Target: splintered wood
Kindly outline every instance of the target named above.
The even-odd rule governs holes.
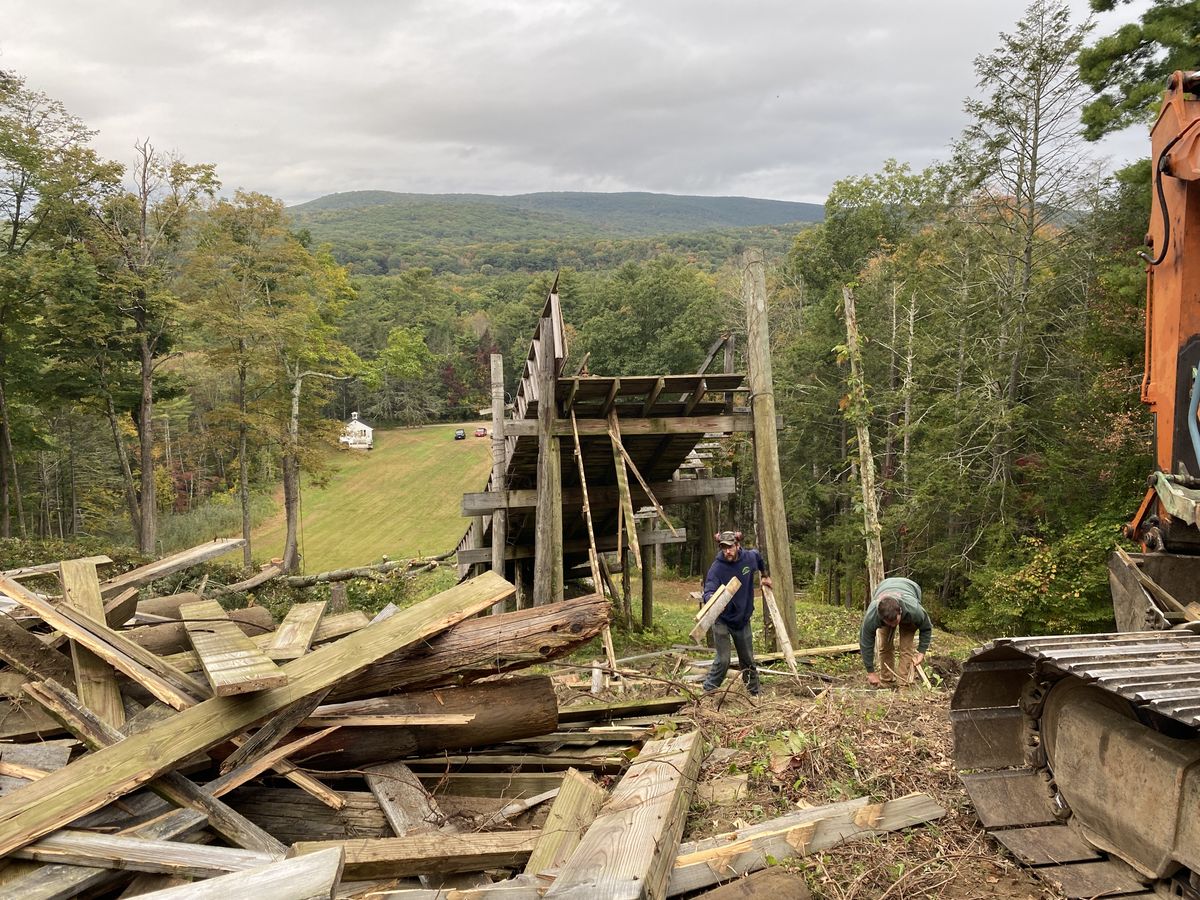
[[[149,896],[165,898],[285,900],[341,897],[662,898],[752,871],[767,861],[923,821],[942,813],[928,798],[841,804],[754,826],[720,841],[679,846],[700,772],[703,739],[675,714],[690,698],[679,696],[560,708],[549,676],[507,674],[577,650],[608,628],[609,604],[598,594],[510,613],[500,612],[515,588],[490,571],[413,606],[368,620],[361,612],[326,614],[326,602],[296,603],[278,628],[263,609],[231,612],[196,593],[138,600],[137,587],[238,544],[217,541],[100,582],[95,557],[0,574],[0,591],[20,606],[0,619],[0,690],[6,698],[0,738],[0,899]],[[58,576],[61,602],[34,589]],[[654,741],[665,716],[677,733]]]

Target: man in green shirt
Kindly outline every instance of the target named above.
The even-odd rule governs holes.
[[[910,684],[930,645],[932,637],[932,624],[928,615],[921,605],[921,587],[908,578],[892,577],[883,580],[874,591],[860,631],[860,654],[867,673],[867,680],[872,687],[878,687],[882,683],[890,687]],[[895,648],[897,633],[900,647],[900,662],[897,668]],[[878,646],[879,667],[882,672],[876,672],[876,652]],[[914,652],[914,639],[919,631],[919,639]]]

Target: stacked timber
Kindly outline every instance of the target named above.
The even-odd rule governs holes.
[[[768,859],[827,847],[837,840],[899,828],[941,814],[926,797],[818,810],[710,841],[680,846],[705,751],[700,736],[679,719],[664,739],[662,723],[689,701],[683,697],[559,709],[550,678],[515,672],[578,648],[607,626],[609,606],[596,594],[511,613],[476,616],[511,597],[513,586],[488,572],[413,606],[371,619],[357,613],[330,613],[322,602],[297,604],[278,626],[235,616],[199,593],[139,603],[140,575],[101,581],[95,558],[65,561],[34,574],[58,574],[58,594],[41,595],[12,576],[0,575],[0,592],[12,605],[0,618],[0,688],[6,693],[0,761],[0,897],[293,898],[388,896],[398,898],[660,898],[693,891],[765,866]],[[186,561],[153,564],[157,573]]]

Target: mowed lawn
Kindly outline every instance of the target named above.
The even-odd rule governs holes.
[[[305,482],[302,489],[301,553],[304,572],[311,573],[376,562],[385,554],[393,559],[442,553],[454,549],[470,522],[459,514],[462,493],[485,490],[491,465],[490,440],[471,436],[478,423],[429,426],[415,429],[375,430],[373,451],[337,451],[332,461],[334,473],[324,488]],[[252,541],[256,558],[262,560],[281,555],[285,534],[282,510],[254,531]],[[453,432],[460,427],[467,429],[467,440],[453,441]]]

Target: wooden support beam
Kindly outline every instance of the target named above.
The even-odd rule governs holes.
[[[61,562],[48,563],[22,567],[0,571],[0,576],[17,580],[39,576],[50,575],[56,575],[59,571]],[[79,558],[74,562],[90,562],[95,566],[112,564],[113,560],[109,557],[104,555]]]
[[[578,392],[580,381],[580,377],[575,377],[571,379],[568,391],[563,403],[563,409],[564,413],[568,413],[572,411],[575,399]]]
[[[122,635],[65,606],[57,607],[10,580],[0,578],[0,589],[38,615],[50,625],[77,642],[143,686],[161,700],[178,709],[191,705],[195,699],[209,696],[208,688],[175,669]]]
[[[750,369],[751,402],[754,421],[754,441],[757,496],[761,505],[765,535],[760,539],[765,548],[773,584],[789,638],[796,641],[796,611],[790,545],[780,470],[769,336],[764,254],[760,249],[747,249],[742,256],[742,294],[747,313],[747,334]]]
[[[86,648],[73,641],[70,645],[75,675],[76,690],[83,704],[105,722],[115,728],[120,728],[125,722],[125,713],[115,671],[109,664]],[[84,560],[65,560],[60,563],[60,578],[63,594],[63,604],[98,623],[105,623],[103,603],[95,563]]]
[[[256,900],[333,900],[337,895],[343,869],[344,855],[340,848],[332,847],[323,851],[205,880],[200,882],[158,891],[152,895],[155,900],[230,900],[234,898],[252,898]]]
[[[314,693],[297,701],[283,709],[260,727],[253,736],[246,740],[228,757],[221,763],[220,772],[225,774],[270,751],[289,733],[309,716],[316,709],[329,693],[329,688]]]
[[[555,434],[554,427],[557,413],[555,391],[556,376],[554,347],[540,347],[543,352],[540,368],[534,373],[539,389],[537,429],[538,443],[536,518],[533,603],[537,606],[559,601],[563,598],[563,571],[562,548],[563,537],[561,465],[559,439]],[[545,329],[540,329],[545,337],[549,337]]]
[[[642,409],[642,418],[644,419],[649,416],[650,411],[657,401],[665,386],[665,378],[659,377],[647,396]]]
[[[707,384],[705,379],[701,379],[695,388],[688,397],[685,402],[684,416],[691,416],[696,407],[707,392]]]
[[[741,587],[741,580],[735,576],[714,592],[708,601],[695,616],[696,623],[690,633],[690,637],[695,641],[702,640],[713,624],[719,617],[733,597]]]
[[[595,818],[607,796],[607,792],[590,776],[571,768],[564,775],[559,791],[524,870],[526,874],[536,874],[543,871],[561,868],[568,860],[578,845],[585,831]]]
[[[289,685],[237,698],[213,698],[181,712],[165,722],[80,759],[0,801],[0,857],[150,781],[196,752],[204,751],[262,721],[300,699],[350,677],[383,656],[423,640],[484,609],[512,591],[510,585],[491,572],[457,586],[337,642],[318,649],[288,665]],[[6,593],[12,583],[0,581]]]
[[[202,600],[181,606],[180,610],[188,635],[207,680],[216,696],[228,696],[279,687],[287,683],[287,675],[248,637],[230,619],[216,600]]]
[[[103,835],[84,831],[64,829],[15,851],[13,857],[47,863],[63,863],[71,865],[174,874],[192,877],[205,878],[261,866],[272,861],[272,857],[246,850],[171,841],[162,841],[118,835]]]
[[[621,417],[622,431],[626,435],[691,434],[695,435],[748,433],[753,431],[753,419],[748,413],[736,413],[712,415],[695,415],[688,417]],[[536,420],[510,419],[505,422],[505,435],[533,437],[538,433]],[[604,436],[607,432],[605,418],[580,418],[579,422],[580,436]],[[564,436],[570,435],[570,425],[568,419],[554,419],[551,426],[553,435]],[[782,428],[782,420],[777,420],[777,426]]]
[[[526,861],[540,834],[537,830],[507,832],[444,834],[417,834],[399,838],[367,839],[332,842],[300,842],[295,844],[290,852],[294,858],[340,846],[344,850],[346,860],[344,875],[350,879],[377,879],[406,877],[421,874],[443,874],[480,871],[491,868],[509,868],[521,865]]]
[[[309,650],[328,601],[323,600],[292,605],[283,621],[275,632],[272,640],[265,650],[266,655],[272,660],[281,661],[293,660],[302,656]]]
[[[610,410],[608,414],[608,433],[612,449],[620,506],[619,520],[623,518],[628,544],[639,566],[641,565],[641,553],[639,545],[631,493],[629,487],[628,478],[620,435],[620,429],[615,412]],[[618,553],[622,550],[618,540]],[[618,525],[618,533],[622,529]]]
[[[491,373],[492,429],[492,469],[489,489],[493,492],[503,492],[505,488],[507,459],[506,442],[504,427],[504,385],[503,356],[493,353],[490,359]],[[491,547],[492,553],[492,570],[503,578],[506,574],[507,514],[503,508],[492,511]],[[498,603],[492,614],[502,614],[505,610],[505,605]]]
[[[736,492],[736,481],[731,477],[660,482],[649,485],[654,495],[662,505],[697,502],[704,497],[729,498]],[[496,494],[489,492],[465,493],[460,510],[462,516],[474,516],[488,514],[499,507],[514,510],[533,510],[537,504],[537,491],[533,489],[517,489]],[[605,486],[593,486],[589,491],[589,502],[593,510],[616,508],[620,500],[619,492],[615,485]],[[582,506],[582,492],[578,487],[563,489],[562,500],[564,505],[573,508]],[[630,487],[635,504],[640,506],[648,503],[648,495],[639,487]]]
[[[601,407],[601,414],[607,417],[612,412],[616,398],[620,389],[620,378],[613,378],[609,390]]]
[[[664,897],[700,768],[703,742],[696,731],[662,740],[648,742],[628,769],[545,895],[547,900],[604,897],[613,900],[637,900]]]

